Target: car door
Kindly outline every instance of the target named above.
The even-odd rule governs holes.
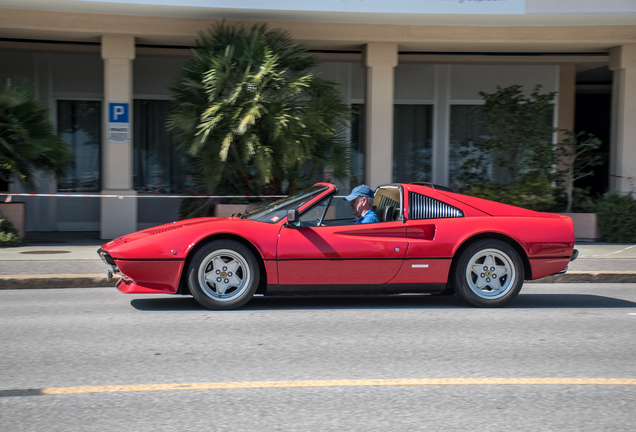
[[[445,283],[448,279],[455,242],[453,233],[461,231],[461,227],[464,223],[464,214],[462,210],[425,194],[421,192],[407,190],[406,197],[408,217],[406,236],[409,244],[405,264],[391,283]]]
[[[368,224],[352,224],[353,216],[352,212],[347,218],[342,218],[342,211],[334,211],[346,207],[341,202],[337,205],[339,197],[328,203],[322,202],[302,214],[299,226],[283,226],[279,235],[277,256],[279,285],[340,285],[385,284],[396,275],[402,264],[406,255],[407,244],[406,237],[406,225],[402,220],[381,222]]]

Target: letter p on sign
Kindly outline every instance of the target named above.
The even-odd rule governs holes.
[[[120,103],[111,102],[109,105],[109,123],[129,123],[129,103]]]

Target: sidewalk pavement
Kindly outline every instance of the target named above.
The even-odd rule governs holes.
[[[0,248],[0,289],[51,288],[95,287],[115,287],[116,279],[107,282],[106,273],[109,267],[103,263],[97,254],[97,249],[106,241],[79,236],[57,237],[40,238],[31,240],[28,246]],[[570,282],[585,283],[636,283],[636,245],[579,242],[574,247],[579,250],[579,258],[571,263],[567,274],[538,279],[539,283],[566,283]]]

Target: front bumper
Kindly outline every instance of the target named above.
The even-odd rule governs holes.
[[[117,266],[115,261],[109,253],[101,248],[97,252],[100,257],[105,264],[112,268],[107,270],[107,280],[110,281],[115,275],[122,276],[121,272]]]
[[[98,253],[103,262],[111,268],[107,272],[108,281],[115,276],[119,276],[120,278],[116,286],[118,290],[124,293],[134,293],[138,294],[143,293],[172,294],[177,293],[181,274],[185,261],[180,259],[170,260],[131,260],[115,259],[106,251],[100,248]]]

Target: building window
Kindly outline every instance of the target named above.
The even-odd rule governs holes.
[[[0,192],[8,192],[9,188],[9,179],[7,174],[0,171]]]
[[[67,171],[65,176],[58,181],[58,192],[96,192],[100,191],[101,155],[101,101],[57,100],[57,120],[58,134],[70,147],[74,153],[75,163]]]
[[[473,142],[479,139],[483,140],[489,138],[485,126],[485,114],[483,105],[451,105],[450,118],[450,137],[449,160],[449,186],[456,191],[461,189],[462,185],[458,178],[463,164],[466,158],[460,154],[463,151],[470,150]]]
[[[353,188],[358,185],[364,183],[364,129],[365,125],[364,116],[364,104],[352,104],[353,116],[351,123],[351,149],[350,154],[351,164],[350,187]]]
[[[483,105],[451,105],[450,128],[449,169],[449,186],[455,190],[460,190],[463,186],[459,180],[459,176],[462,166],[466,159],[460,152],[474,150],[473,143],[490,139],[490,135],[486,125],[486,114]],[[488,178],[484,179],[484,183],[492,181],[502,184],[509,183],[512,179],[510,173],[503,168],[495,166],[493,163],[489,163],[487,167]],[[553,112],[552,110],[545,114],[543,120],[546,125],[551,125],[553,121]],[[551,139],[548,135],[546,139]]]
[[[192,186],[192,176],[189,176],[187,159],[182,152],[177,150],[172,134],[166,130],[166,121],[170,111],[170,101],[164,100],[134,100],[133,107],[133,187],[140,193],[182,193]]]
[[[401,105],[394,105],[394,128],[393,151],[393,181],[406,183],[431,180],[432,131],[432,105]]]

